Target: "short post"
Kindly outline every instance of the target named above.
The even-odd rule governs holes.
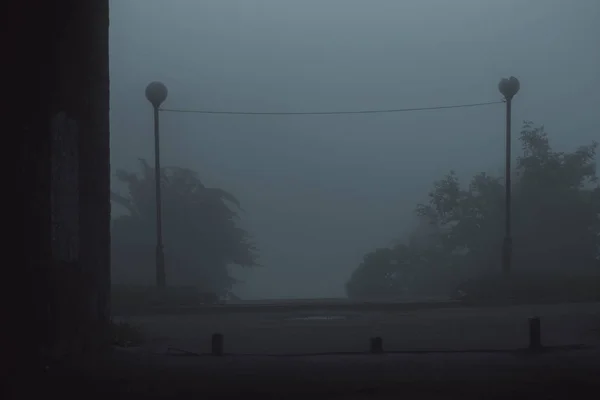
[[[223,334],[219,333],[216,333],[212,335],[211,346],[211,354],[214,356],[222,356],[224,353],[224,338]]]
[[[380,337],[374,337],[370,339],[370,353],[375,354],[379,354],[383,353],[383,345],[382,338]]]
[[[539,317],[534,317],[529,319],[529,350],[536,351],[541,350],[542,346],[541,341],[541,323]]]

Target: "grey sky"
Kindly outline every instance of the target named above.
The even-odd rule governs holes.
[[[496,85],[501,77],[516,75],[521,81],[521,90],[514,102],[514,128],[518,131],[523,118],[545,125],[555,146],[568,149],[600,138],[600,74],[600,26],[600,1],[592,0],[214,0],[112,0],[111,9],[112,168],[137,168],[137,157],[153,158],[151,107],[143,95],[149,81],[162,80],[171,91],[164,107],[239,111],[315,111],[418,107],[500,100]],[[263,269],[244,275],[248,282],[237,290],[244,297],[288,297],[341,296],[346,279],[367,251],[401,237],[412,227],[414,204],[425,199],[432,182],[453,168],[463,177],[484,170],[495,172],[503,165],[503,105],[478,108],[379,115],[315,116],[235,116],[162,113],[162,164],[184,166],[197,170],[208,184],[222,187],[238,195],[246,210],[243,219],[261,247]]]

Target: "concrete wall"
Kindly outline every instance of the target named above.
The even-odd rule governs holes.
[[[34,3],[11,0],[2,22],[7,31],[3,59],[10,60],[4,79],[8,81],[10,114],[8,130],[15,139],[17,179],[20,188],[17,200],[22,217],[13,227],[22,240],[23,251],[17,253],[17,261],[11,263],[9,275],[15,293],[9,306],[12,341],[9,349],[15,360],[30,364],[39,358],[40,349],[58,357],[96,347],[109,319],[110,260],[109,137],[108,0],[62,0]]]

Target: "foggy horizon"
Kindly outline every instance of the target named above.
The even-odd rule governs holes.
[[[598,48],[600,3],[594,0],[566,1],[374,1],[285,1],[281,0],[217,1],[112,0],[110,5],[111,147],[112,174],[118,169],[138,172],[138,157],[153,161],[152,109],[143,92],[150,81],[161,81],[170,89],[164,108],[260,112],[343,111],[442,106],[502,100],[497,87],[499,79],[515,75],[522,85],[513,102],[514,157],[519,154],[518,134],[524,119],[546,127],[553,148],[567,151],[599,139],[600,55]],[[233,290],[244,299],[279,298],[345,297],[344,285],[366,253],[404,239],[416,225],[415,206],[426,200],[434,182],[453,170],[466,182],[473,174],[485,171],[501,176],[504,162],[504,104],[481,107],[366,115],[273,116],[161,113],[161,165],[194,169],[207,186],[222,188],[234,194],[242,203],[241,224],[257,242],[262,266],[234,274],[245,282]],[[125,188],[113,179],[113,191],[125,193]],[[122,212],[113,204],[113,217]]]

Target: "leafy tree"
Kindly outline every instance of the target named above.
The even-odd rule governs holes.
[[[235,281],[229,274],[227,266],[236,265],[249,267],[257,265],[257,250],[246,231],[238,226],[240,205],[233,195],[221,189],[205,187],[195,172],[184,168],[173,167],[162,169],[163,232],[167,273],[167,281],[183,282],[222,295],[228,292]],[[112,231],[114,275],[125,275],[126,270],[144,272],[147,277],[154,277],[154,251],[156,228],[154,169],[141,159],[141,175],[121,170],[117,171],[116,178],[128,186],[128,196],[112,193],[112,200],[128,209],[128,215],[114,219]]]
[[[346,287],[347,292],[349,296],[354,298],[379,297],[387,298],[399,293],[402,290],[396,286],[399,281],[395,276],[402,271],[401,266],[397,265],[397,257],[394,250],[387,248],[381,248],[365,255],[364,260],[354,272]]]
[[[515,271],[572,273],[597,272],[600,265],[600,188],[597,181],[595,160],[597,143],[581,147],[571,153],[552,151],[545,129],[526,122],[520,135],[522,153],[513,172],[513,265]],[[395,265],[412,264],[412,286],[418,281],[440,281],[440,276],[448,284],[435,287],[439,294],[443,294],[453,290],[458,282],[500,270],[501,246],[504,233],[504,179],[481,173],[474,176],[465,189],[454,172],[435,182],[427,203],[418,205],[416,212],[431,228],[429,246],[416,250],[413,242],[399,259],[395,260]],[[361,264],[348,283],[348,295],[352,297],[376,292],[377,285],[388,281],[395,273],[374,262]],[[414,254],[421,254],[416,262]],[[396,282],[393,287],[404,287]]]

